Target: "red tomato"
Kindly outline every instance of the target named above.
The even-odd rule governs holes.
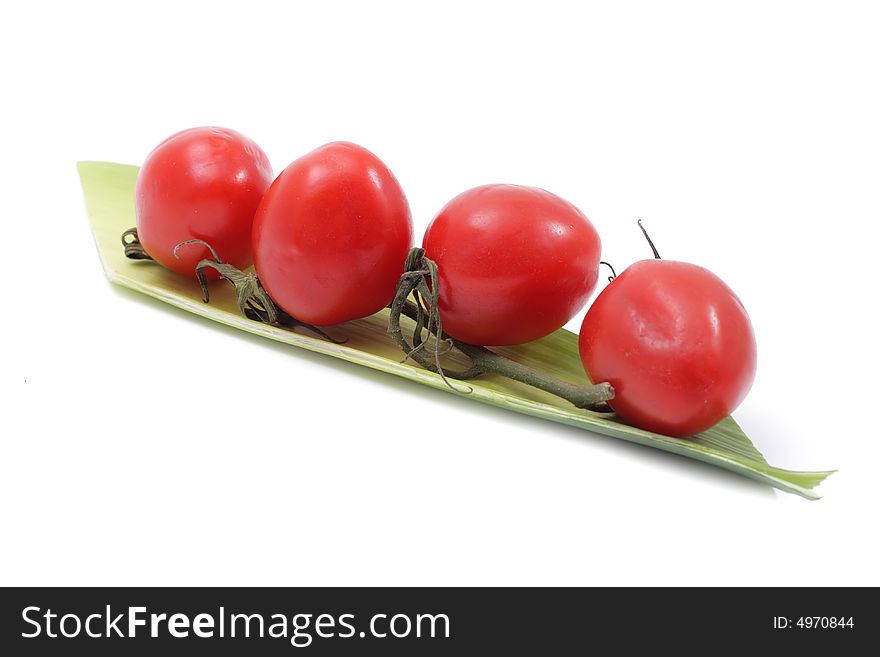
[[[495,184],[478,187],[462,193],[447,204],[431,222],[424,237],[425,255],[438,264],[440,290],[439,307],[444,330],[461,341],[481,345],[507,345],[523,343],[545,336],[564,325],[582,308],[596,285],[601,246],[599,236],[590,221],[572,204],[542,189],[520,186]]]
[[[235,131],[216,127],[200,127],[182,131],[166,139],[149,154],[137,177],[135,192],[138,237],[143,247],[152,258],[169,269],[188,276],[195,276],[195,267],[200,260],[211,256],[209,250],[199,245],[188,245],[179,251],[179,260],[173,253],[175,245],[190,239],[201,239],[211,245],[223,260],[239,268],[246,268],[252,264],[250,235],[255,211],[272,178],[271,166],[264,152],[251,140]]]
[[[704,268],[687,263],[656,259],[636,262],[613,280],[599,295],[585,316],[579,336],[580,356],[590,380],[611,382],[616,394],[610,405],[626,422],[654,432],[677,437],[692,435],[708,429],[732,412],[745,397],[754,379],[756,367],[756,344],[750,320],[740,300],[722,280]]]
[[[373,314],[388,305],[393,297],[412,242],[412,222],[408,203],[398,182],[389,169],[371,152],[353,143],[335,142],[320,147],[296,160],[283,171],[269,188],[256,213],[253,230],[254,261],[258,277],[271,298],[286,312],[300,321],[320,326],[332,325]]]

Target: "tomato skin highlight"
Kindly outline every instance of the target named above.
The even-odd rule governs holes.
[[[640,428],[675,437],[690,436],[710,428],[731,413],[746,396],[754,380],[757,360],[756,342],[750,319],[740,300],[722,280],[706,269],[689,263],[655,259],[637,262],[616,277],[598,296],[585,316],[579,336],[580,357],[590,380],[611,382],[616,394],[610,405],[626,421]]]
[[[252,241],[257,275],[271,298],[290,315],[301,321],[318,326],[328,326],[371,315],[388,305],[394,296],[413,238],[411,214],[405,195],[394,175],[373,153],[358,145],[346,142],[334,142],[320,147],[293,162],[277,178],[266,193],[255,215]]]
[[[186,276],[195,277],[195,268],[200,260],[211,256],[210,250],[200,245],[187,245],[179,250],[179,259],[174,254],[174,247],[187,239],[200,239],[211,245],[224,261],[242,269],[252,264],[250,239],[254,214],[263,195],[274,177],[266,154],[250,139],[235,131],[217,127],[197,127],[176,133],[157,146],[146,159],[138,174],[135,189],[135,203],[138,237],[146,252],[164,267]],[[211,277],[216,279],[216,273],[209,271]]]
[[[492,184],[473,188],[452,199],[430,223],[423,240],[424,254],[438,264],[440,287],[439,307],[444,330],[461,341],[486,346],[519,344],[540,338],[560,328],[584,306],[597,282],[601,245],[598,233],[588,219],[572,204],[543,189],[513,185]]]

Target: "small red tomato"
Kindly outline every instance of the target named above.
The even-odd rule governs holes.
[[[560,328],[582,308],[596,285],[601,246],[599,236],[590,221],[572,204],[545,190],[521,186],[495,184],[474,188],[452,199],[431,222],[424,237],[425,256],[437,262],[440,287],[439,308],[444,331],[463,342],[481,345],[511,345],[535,340]]]
[[[389,169],[371,152],[353,143],[335,142],[318,148],[291,163],[271,185],[257,211],[253,228],[254,261],[258,277],[271,298],[284,310],[299,321],[320,326],[333,325],[373,314],[388,305],[394,296],[412,241],[412,224],[409,206],[401,187]]]
[[[752,385],[756,369],[756,344],[750,320],[740,300],[722,280],[706,269],[689,263],[655,259],[637,262],[616,277],[598,296],[585,316],[579,336],[580,357],[590,380],[611,382],[616,394],[610,405],[626,421],[640,428],[675,437],[689,436],[708,429],[727,416],[739,405]]]
[[[174,254],[174,247],[185,240],[200,239],[211,245],[224,261],[243,269],[252,264],[250,235],[255,211],[272,178],[271,166],[264,152],[250,139],[232,130],[215,127],[197,127],[179,132],[165,140],[150,153],[136,177],[135,200],[138,237],[143,247],[152,258],[167,268],[185,275],[194,276],[197,262],[212,255],[206,247],[194,244],[180,249],[178,259]]]

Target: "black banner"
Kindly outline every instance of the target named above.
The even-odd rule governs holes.
[[[603,654],[626,654],[652,646],[658,650],[746,650],[758,655],[770,650],[829,650],[848,655],[857,647],[875,644],[880,633],[876,589],[802,588],[775,589],[641,588],[195,588],[27,588],[2,590],[0,655],[58,655],[74,653],[94,655],[160,654],[335,655],[439,655],[514,652],[518,654],[583,654],[594,649]]]

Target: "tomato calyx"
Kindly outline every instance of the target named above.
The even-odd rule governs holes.
[[[452,370],[441,367],[440,356],[461,344],[446,335],[442,329],[442,320],[437,306],[439,285],[438,272],[436,263],[424,255],[425,251],[422,247],[414,247],[408,254],[403,275],[398,284],[395,297],[390,306],[389,325],[389,332],[405,353],[402,363],[412,359],[425,368],[439,374],[448,385],[453,388],[448,379],[466,380],[478,376],[481,372],[475,364],[466,370]],[[406,340],[400,325],[400,314],[405,315],[416,322],[412,335],[412,343]],[[434,337],[433,359],[425,355],[427,342],[423,335],[425,330]],[[415,301],[407,301],[411,293]]]
[[[121,234],[121,241],[124,248],[124,256],[133,260],[154,260],[146,251],[140,241],[136,227],[132,227]]]
[[[179,252],[181,248],[191,244],[198,244],[208,249],[213,257],[203,259],[196,265],[196,274],[203,293],[203,302],[208,303],[210,299],[207,277],[204,269],[212,268],[224,279],[230,282],[235,288],[237,303],[242,313],[249,319],[277,327],[293,330],[299,327],[304,328],[335,344],[342,344],[346,340],[337,340],[316,326],[300,321],[286,313],[275,304],[263,287],[255,273],[241,270],[223,261],[212,246],[203,240],[193,239],[181,242],[174,247],[174,255],[179,258]]]
[[[411,359],[426,369],[440,375],[447,384],[454,389],[447,379],[465,380],[492,373],[538,388],[567,400],[576,407],[597,412],[611,412],[607,404],[614,396],[614,388],[606,382],[588,386],[580,386],[550,377],[481,346],[465,343],[450,337],[442,331],[442,319],[438,309],[439,279],[437,264],[427,257],[423,248],[418,247],[411,249],[406,262],[405,271],[398,284],[396,295],[390,307],[388,332],[405,353],[404,361]],[[471,366],[463,370],[452,370],[441,366],[441,356],[453,348],[471,360]],[[404,334],[400,321],[401,314],[415,322],[410,341]],[[433,335],[433,347],[427,347]],[[412,294],[414,301],[408,300]]]

